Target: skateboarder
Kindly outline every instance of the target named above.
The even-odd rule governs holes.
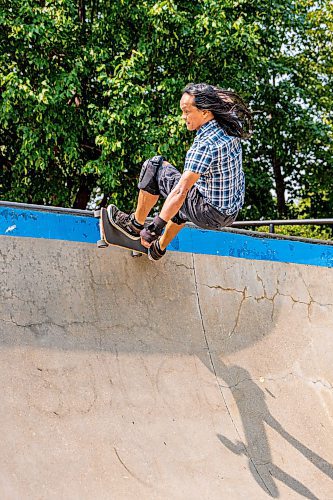
[[[232,224],[244,202],[245,183],[242,162],[241,139],[247,136],[246,131],[251,122],[251,114],[242,99],[233,92],[203,83],[187,85],[183,92],[180,102],[181,111],[188,130],[196,131],[196,137],[186,156],[183,175],[161,156],[156,156],[143,163],[138,184],[139,192],[137,207],[134,213],[128,214],[121,211],[114,205],[108,206],[108,215],[112,224],[132,239],[141,239],[142,244],[149,249],[148,254],[151,259],[158,260],[165,254],[168,245],[188,220],[205,229],[216,229]],[[156,204],[160,196],[166,199],[160,213],[153,220],[145,229],[143,224],[151,210]]]

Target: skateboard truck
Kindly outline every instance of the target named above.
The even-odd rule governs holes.
[[[102,233],[101,235],[101,239],[98,240],[97,243],[96,242],[98,248],[107,248],[108,246],[108,245],[102,237]],[[97,209],[95,210],[94,211],[94,217],[96,218],[100,218],[101,216],[101,209]]]
[[[108,246],[108,244],[102,239],[101,239],[96,242],[98,243],[96,243],[98,248],[107,248]]]

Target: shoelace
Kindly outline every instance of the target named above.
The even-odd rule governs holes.
[[[119,222],[126,223],[126,225],[129,225],[130,221],[130,216],[127,214],[123,212],[119,211],[116,215],[116,222]]]
[[[132,223],[131,216],[123,212],[120,211],[116,213],[116,217],[115,218],[117,223],[122,225],[127,228],[127,229],[131,234],[136,235],[140,232],[140,228],[136,228],[134,224]]]

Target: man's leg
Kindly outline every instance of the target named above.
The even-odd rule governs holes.
[[[156,204],[160,195],[166,198],[181,176],[180,172],[174,167],[164,160],[160,155],[145,162],[142,167],[139,180],[139,195],[136,209],[134,213],[129,215],[121,211],[113,205],[108,206],[108,212],[109,218],[112,224],[129,237],[133,239],[139,239],[141,230],[143,229],[145,221],[151,210]],[[165,229],[165,233],[162,237],[161,242],[162,248],[159,247],[159,242],[156,241],[156,248],[161,254],[158,258],[165,254],[165,249],[170,242],[176,235],[184,224],[182,219],[169,223]]]
[[[119,230],[125,234],[130,238],[135,240],[140,238],[140,232],[144,227],[144,223],[152,207],[156,204],[160,194],[156,177],[158,171],[162,164],[163,158],[160,156],[156,156],[144,162],[140,174],[138,186],[140,190],[137,207],[135,213],[129,214],[121,211],[114,205],[109,205],[108,210],[109,221]]]
[[[173,219],[168,222],[164,230],[164,233],[156,240],[152,243],[148,251],[148,255],[151,260],[159,260],[166,252],[167,247],[172,240],[184,226],[186,221],[178,214]],[[162,167],[156,173],[156,179],[160,195],[165,199],[180,179],[181,175],[179,171],[167,161],[163,161]],[[152,203],[156,203],[157,200],[150,198]],[[147,209],[151,209],[151,205],[147,205]],[[148,213],[143,211],[142,217]]]
[[[166,252],[166,249],[169,244],[178,233],[184,227],[185,223],[181,224],[178,224],[170,220],[167,224],[164,232],[161,237],[153,242],[148,250],[148,255],[150,259],[155,261],[158,260],[164,256]]]
[[[162,161],[162,157],[153,157],[153,161],[149,160],[145,162],[141,170],[139,184],[138,186],[140,190],[137,205],[134,216],[137,222],[141,224],[144,224],[151,210],[156,204],[160,195],[160,191],[157,179],[157,176],[159,168],[166,167],[169,163],[166,161]],[[163,193],[165,198],[168,193]]]
[[[146,191],[140,190],[138,198],[137,207],[134,214],[135,219],[138,223],[143,225],[151,210],[156,204],[159,198],[159,195],[150,194]]]
[[[164,232],[160,238],[159,241],[159,245],[162,251],[166,249],[166,248],[179,232],[185,225],[186,224],[177,224],[170,220],[167,224],[167,225]]]

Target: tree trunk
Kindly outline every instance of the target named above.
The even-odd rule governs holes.
[[[271,156],[272,163],[275,182],[277,198],[277,205],[279,216],[284,217],[282,216],[286,215],[287,209],[285,199],[285,184],[281,167],[281,163],[274,150]]]
[[[78,3],[78,13],[79,19],[81,24],[84,24],[86,15],[86,11],[85,0],[79,0]]]
[[[86,177],[82,176],[81,175],[80,181],[80,185],[72,208],[85,210],[90,199],[91,194],[92,190],[89,184],[90,184]]]

